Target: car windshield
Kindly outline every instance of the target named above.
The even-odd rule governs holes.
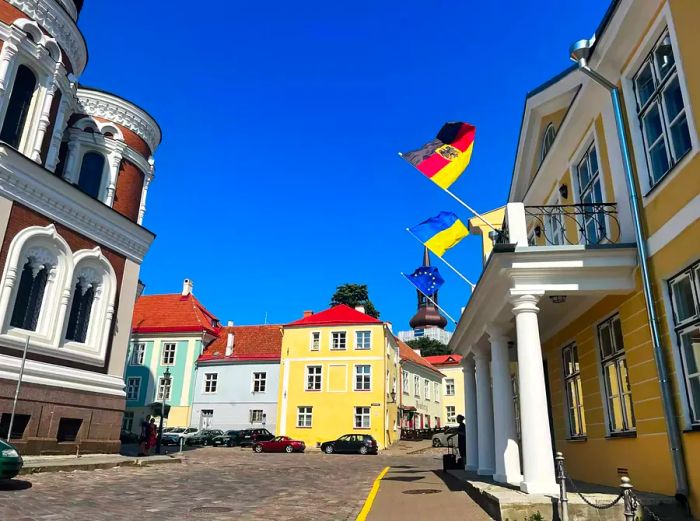
[[[183,428],[173,428],[171,432],[170,430],[170,433],[184,433],[185,431],[185,429]]]
[[[196,432],[199,430],[195,428],[189,428],[187,429],[186,429],[185,433],[191,433]]]
[[[230,430],[225,433],[230,436],[234,435],[236,435],[240,432],[235,430],[234,430]]]

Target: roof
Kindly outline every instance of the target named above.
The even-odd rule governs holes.
[[[462,359],[462,355],[454,354],[449,354],[445,355],[439,355],[427,356],[423,358],[430,363],[435,366],[442,366],[459,365]]]
[[[191,294],[184,296],[180,294],[163,294],[142,296],[138,298],[134,307],[132,326],[132,333],[188,332],[200,332],[204,331],[215,334],[219,328],[219,320],[210,312]]]
[[[341,304],[320,312],[289,323],[284,327],[307,326],[327,326],[340,325],[363,324],[384,324],[381,320],[370,316],[344,304]]]
[[[397,338],[397,342],[399,346],[399,353],[402,361],[408,361],[433,371],[439,375],[444,376],[440,371],[424,358],[416,353],[412,348],[402,341]]]
[[[281,355],[282,337],[282,325],[255,325],[253,326],[229,326],[220,328],[217,338],[205,349],[198,359],[199,362],[205,361],[226,360],[236,361],[247,360],[279,360]],[[234,337],[233,352],[231,356],[225,356],[226,347],[229,333],[233,333]]]

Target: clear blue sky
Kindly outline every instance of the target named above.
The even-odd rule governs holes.
[[[140,272],[148,294],[180,292],[183,277],[194,279],[196,296],[221,319],[243,324],[262,323],[267,312],[269,322],[283,323],[300,317],[304,309],[324,310],[336,286],[345,282],[367,283],[375,305],[396,330],[405,329],[416,307],[415,293],[398,272],[410,272],[421,263],[422,247],[403,230],[445,209],[469,217],[455,202],[396,155],[431,140],[445,121],[463,120],[478,127],[472,164],[452,189],[481,212],[505,204],[525,94],[568,66],[567,50],[570,42],[593,34],[610,0],[591,0],[574,9],[569,1],[358,0],[353,2],[284,1],[250,2],[223,0],[205,2],[122,0],[115,2],[87,0],[79,23],[89,45],[89,64],[80,82],[114,92],[146,108],[160,123],[165,139],[156,154],[156,176],[149,193],[145,225],[158,235]],[[474,281],[481,271],[480,239],[473,236],[445,256]],[[442,305],[456,318],[470,295],[467,285],[440,265],[446,283],[440,295]]]

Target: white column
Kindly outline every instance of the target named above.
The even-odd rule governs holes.
[[[468,356],[463,358],[465,405],[466,445],[466,464],[465,469],[469,471],[476,471],[478,468],[478,442],[477,395],[475,373],[475,364],[472,356]]]
[[[115,150],[108,155],[108,177],[104,203],[109,206],[112,206],[114,199],[119,172],[122,160],[122,150]]]
[[[71,136],[71,140],[68,142],[67,149],[67,153],[65,161],[65,166],[63,170],[63,176],[69,183],[77,184],[79,180],[80,166],[78,163],[78,155],[80,151],[80,144],[75,137]]]
[[[59,155],[62,138],[65,131],[70,114],[71,100],[72,92],[67,92],[62,94],[62,98],[56,118],[51,139],[51,143],[48,151],[45,163],[45,167],[52,172],[55,172],[59,159]]]
[[[509,338],[504,330],[490,326],[487,329],[491,346],[494,427],[495,439],[495,467],[494,480],[518,486],[522,480],[518,442],[517,440],[511,379],[509,364],[508,347]]]
[[[144,174],[144,184],[143,184],[138,216],[137,220],[137,224],[141,225],[143,221],[146,209],[146,203],[147,195],[149,187],[154,175],[154,161],[152,157],[149,159],[150,171]]]
[[[493,475],[495,466],[494,441],[493,407],[491,390],[490,365],[488,350],[482,348],[475,350],[476,384],[477,390],[478,452],[478,469],[477,471],[479,475]]]
[[[37,129],[35,133],[34,140],[31,150],[30,156],[32,160],[38,163],[42,163],[41,151],[45,137],[47,131],[50,123],[50,116],[51,108],[56,91],[58,87],[58,77],[61,73],[63,67],[61,63],[57,63],[56,68],[53,75],[49,76],[43,86],[44,94]]]
[[[9,40],[4,42],[0,55],[0,123],[4,120],[7,102],[11,93],[12,82],[14,78],[14,73],[17,66],[15,58],[18,52],[18,42]]]
[[[553,458],[545,383],[537,314],[539,310],[537,304],[540,295],[530,293],[518,294],[511,290],[514,314],[516,321],[521,432],[523,456],[523,480],[520,486],[521,490],[527,493],[559,493],[555,479]]]

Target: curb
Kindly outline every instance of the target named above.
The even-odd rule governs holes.
[[[27,475],[41,473],[100,470],[121,467],[145,467],[153,465],[181,463],[183,458],[177,457],[168,457],[150,460],[140,459],[117,460],[108,462],[52,463],[30,463],[22,468],[19,475]]]

